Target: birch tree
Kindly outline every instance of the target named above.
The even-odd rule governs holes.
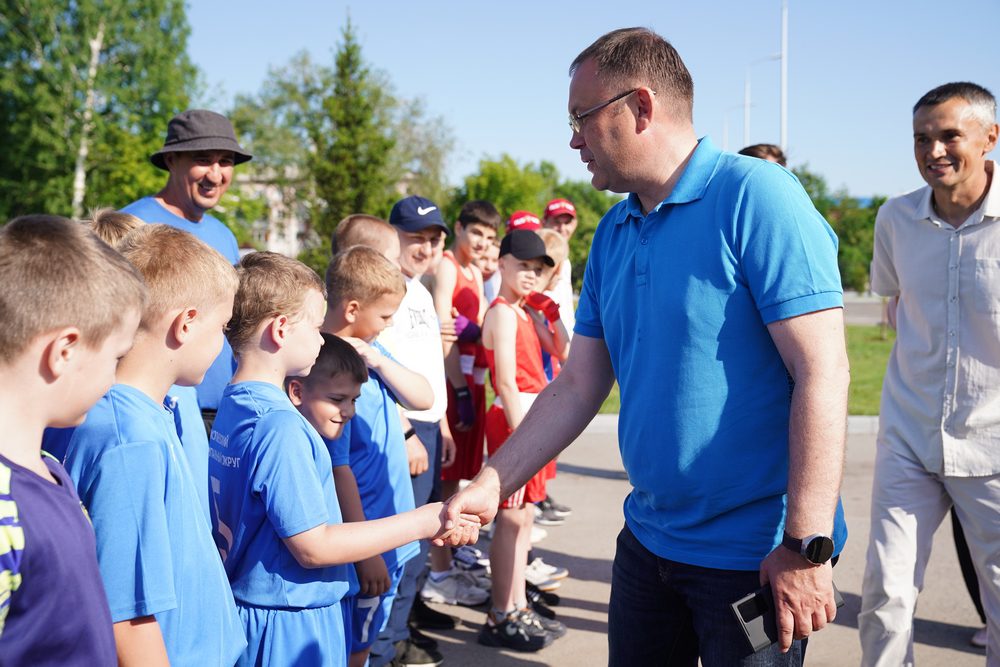
[[[0,0],[0,222],[20,214],[41,212],[79,216],[90,206],[120,206],[160,188],[163,177],[146,159],[162,142],[168,119],[187,106],[197,75],[185,51],[189,30],[182,0]]]

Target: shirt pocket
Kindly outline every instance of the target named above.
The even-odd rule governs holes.
[[[973,299],[976,310],[980,312],[991,313],[1000,313],[1000,258],[985,258],[976,260],[975,269],[975,277],[973,289]]]

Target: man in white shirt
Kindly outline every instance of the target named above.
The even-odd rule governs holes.
[[[917,592],[921,589],[934,533],[953,504],[963,525],[981,586],[988,627],[987,664],[1000,665],[1000,428],[1000,193],[995,162],[985,159],[997,143],[996,103],[989,91],[972,83],[950,83],[931,90],[918,101],[913,110],[914,151],[919,171],[928,186],[885,202],[877,215],[871,276],[872,290],[893,300],[898,334],[884,380],[873,490],[870,538],[859,623],[865,666],[913,664],[913,621]]]

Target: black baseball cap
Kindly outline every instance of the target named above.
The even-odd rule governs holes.
[[[439,208],[430,200],[416,195],[412,195],[398,201],[392,207],[389,218],[389,223],[393,226],[408,232],[418,232],[435,225],[449,235],[449,230],[443,219]]]
[[[544,242],[538,234],[530,230],[513,230],[505,235],[501,241],[500,248],[500,256],[511,254],[516,258],[522,260],[540,259],[549,267],[555,267],[555,261],[547,254]]]

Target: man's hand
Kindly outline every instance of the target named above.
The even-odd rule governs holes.
[[[760,575],[761,586],[770,582],[773,593],[780,649],[787,653],[793,640],[807,638],[811,632],[821,630],[836,617],[836,607],[833,592],[832,567],[829,563],[818,566],[810,563],[800,555],[779,545],[761,562]]]
[[[495,518],[501,500],[499,496],[500,490],[499,480],[492,469],[486,468],[469,485],[446,501],[444,510],[447,514],[448,521],[457,522],[461,516],[468,515],[477,516],[481,524],[485,525]]]
[[[360,588],[358,594],[368,597],[380,596],[388,591],[391,583],[385,562],[381,555],[377,555],[370,558],[356,562],[355,566]]]
[[[441,442],[441,462],[442,468],[447,468],[454,464],[456,459],[457,451],[456,443],[450,433],[442,433]]]
[[[477,543],[481,525],[479,517],[471,514],[458,514],[454,520],[449,516],[446,506],[439,502],[426,504],[415,511],[425,516],[432,527],[431,532],[431,538],[434,545],[441,546],[460,546]]]
[[[377,369],[380,367],[383,357],[382,353],[377,349],[360,338],[350,337],[345,337],[344,340],[351,344],[364,360],[368,368],[373,369]]]
[[[428,455],[425,447],[417,436],[414,435],[405,440],[410,475],[414,477],[424,473],[429,467]]]

